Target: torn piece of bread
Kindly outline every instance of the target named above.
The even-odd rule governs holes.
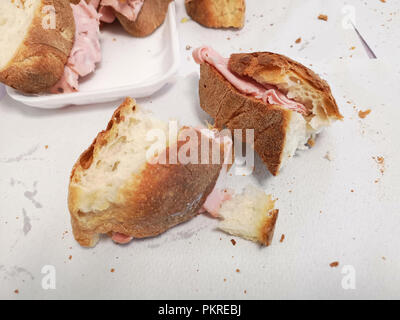
[[[213,189],[222,168],[223,164],[212,164],[210,151],[209,164],[182,163],[169,161],[171,148],[176,147],[178,154],[186,143],[175,136],[169,137],[168,125],[140,109],[131,98],[127,98],[115,112],[106,130],[100,133],[89,148],[82,154],[74,166],[71,175],[68,201],[71,217],[74,237],[83,246],[92,247],[97,243],[100,234],[121,234],[128,237],[142,238],[155,236],[178,224],[186,221],[196,216],[206,199]],[[148,138],[149,131],[168,138],[161,146],[164,151],[157,154],[166,154],[165,164],[149,161],[148,154],[156,141]],[[224,153],[224,144],[218,145],[222,156]]]
[[[243,193],[235,196],[230,200],[224,201],[219,211],[219,215],[223,219],[219,224],[218,228],[229,234],[247,239],[261,244],[266,246],[270,245],[273,237],[276,221],[278,217],[279,210],[274,208],[275,202],[270,195],[266,195],[264,191],[253,186],[248,186]]]
[[[244,129],[254,129],[254,149],[260,156],[270,172],[275,176],[295,154],[297,149],[307,149],[306,143],[324,128],[342,117],[327,83],[306,67],[283,56],[269,53],[237,54],[232,55],[230,59],[211,56],[217,54],[206,47],[204,52],[197,50],[204,57],[199,57],[194,53],[196,62],[201,64],[200,69],[199,96],[202,109],[215,119],[215,128]],[[227,79],[214,65],[222,69],[232,79]],[[249,93],[252,89],[260,91],[253,95]],[[267,99],[262,99],[255,95],[261,93]],[[273,95],[272,104],[268,99],[269,95]],[[245,86],[244,90],[239,90],[238,86]],[[298,111],[293,105],[303,108]],[[202,58],[215,63],[213,65]]]
[[[322,128],[329,125],[336,120],[340,120],[343,118],[339,110],[328,83],[310,69],[299,63],[285,56],[279,54],[267,52],[255,52],[257,53],[232,54],[229,60],[229,67],[232,72],[242,77],[247,77],[262,85],[270,85],[274,86],[282,92],[289,98],[302,103],[310,112],[310,116],[306,119],[312,131],[318,132]]]
[[[37,93],[45,91],[51,87],[60,79],[64,72],[64,67],[74,42],[75,25],[72,11],[69,0],[0,0],[0,81],[11,87],[26,93]]]
[[[244,25],[246,5],[245,4],[245,0],[185,0],[186,11],[193,20],[207,27],[214,28],[242,28]]]
[[[120,13],[114,10],[116,16],[119,21],[126,31],[133,36],[138,37],[144,37],[148,36],[154,32],[164,21],[167,14],[168,10],[169,3],[174,0],[145,0],[137,18],[135,21],[131,21],[126,17]]]

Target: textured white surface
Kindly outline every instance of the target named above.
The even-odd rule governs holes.
[[[154,239],[134,241],[127,246],[116,246],[108,239],[103,239],[95,249],[81,249],[72,237],[66,200],[69,175],[74,162],[99,131],[105,127],[115,107],[115,103],[50,110],[31,109],[4,97],[0,102],[0,298],[251,298],[398,298],[400,294],[400,252],[398,248],[400,237],[400,186],[399,109],[399,74],[386,56],[376,61],[368,60],[353,32],[340,28],[341,1],[278,1],[268,1],[260,8],[261,1],[248,1],[248,22],[243,31],[221,31],[204,29],[193,22],[179,23],[184,14],[183,1],[177,1],[178,21],[183,56],[181,74],[174,85],[169,85],[150,98],[139,100],[141,104],[163,119],[175,118],[188,125],[202,124],[209,117],[199,108],[197,92],[198,70],[185,47],[211,43],[224,54],[241,50],[274,50],[309,63],[329,81],[345,119],[320,135],[313,149],[299,154],[277,177],[272,177],[256,157],[256,172],[251,177],[231,176],[227,182],[238,190],[250,183],[257,184],[278,198],[280,213],[272,246],[263,249],[254,244],[238,238],[236,246],[231,245],[231,237],[216,231],[216,221],[202,215]],[[41,269],[45,265],[54,265],[57,273],[56,290],[43,290]],[[360,18],[368,29],[382,18],[380,10],[375,16],[368,6],[395,6],[395,2],[367,1],[368,19]],[[341,284],[343,277],[342,268],[347,265],[354,267],[356,278],[356,290],[344,290]],[[385,158],[384,173],[373,158],[381,155]],[[358,110],[372,109],[365,119],[358,118]],[[330,21],[322,22],[316,18],[319,13],[327,13]],[[384,49],[399,52],[398,43],[393,42]],[[329,263],[339,261],[339,268],[330,268]],[[385,17],[399,20],[400,16],[390,16],[386,8]],[[385,33],[379,35],[379,44],[384,41]],[[346,1],[364,6],[364,1]],[[282,234],[286,235],[284,243],[278,242]],[[295,44],[297,37],[302,37],[304,42]],[[394,35],[388,34],[395,42]]]

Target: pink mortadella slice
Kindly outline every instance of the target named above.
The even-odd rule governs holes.
[[[117,12],[121,14],[131,21],[136,21],[137,18],[142,8],[144,1],[145,0],[101,0],[100,4],[101,8],[107,7],[112,8]],[[102,21],[107,22],[106,20],[110,20],[109,12],[107,12],[107,16],[105,16],[104,21],[102,17]]]
[[[50,92],[55,93],[68,93],[78,91],[79,87],[78,81],[80,77],[86,76],[94,71],[97,63],[101,61],[101,51],[99,38],[100,30],[99,32],[100,16],[92,5],[89,5],[83,0],[79,4],[75,5],[71,4],[74,16],[76,28],[75,35],[75,41],[71,51],[62,77],[57,84],[50,89]]]
[[[200,64],[207,62],[218,70],[225,78],[228,81],[238,90],[243,93],[254,97],[263,101],[264,103],[280,105],[284,107],[302,114],[307,114],[307,110],[304,105],[288,98],[287,96],[275,88],[267,88],[261,85],[246,80],[234,74],[230,71],[228,66],[229,58],[223,58],[220,54],[210,47],[204,46],[198,48],[193,51],[193,57],[196,63]]]
[[[120,244],[126,244],[130,242],[130,241],[134,238],[120,233],[114,232],[112,235],[112,240],[117,243]]]

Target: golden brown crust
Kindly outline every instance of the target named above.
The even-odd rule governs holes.
[[[124,16],[114,10],[114,12],[117,18],[126,31],[133,36],[138,37],[145,37],[153,33],[164,21],[168,10],[168,4],[174,0],[145,0],[142,8],[138,16],[136,21],[131,21]]]
[[[312,86],[324,99],[324,106],[328,116],[334,118],[339,119],[343,118],[339,111],[339,110],[330,88],[326,81],[322,79],[315,73],[311,70],[303,65],[285,56],[279,54],[267,52],[257,52],[253,53],[232,54],[229,61],[229,67],[231,71],[242,77],[249,77],[262,84],[265,84],[266,80],[271,85],[279,84],[284,76],[293,73]]]
[[[101,131],[90,147],[82,154],[72,170],[68,201],[74,236],[77,241],[83,246],[94,246],[97,242],[100,234],[104,234],[112,232],[118,232],[136,238],[141,238],[155,236],[178,224],[186,221],[197,215],[199,210],[214,187],[220,172],[222,165],[204,164],[146,164],[140,174],[136,176],[119,192],[124,200],[123,204],[111,204],[109,208],[100,212],[87,212],[83,213],[79,211],[78,196],[79,190],[73,185],[79,183],[78,173],[89,168],[98,149],[108,142],[109,133],[115,123],[120,122],[120,110],[132,106],[132,99],[127,99],[114,113],[113,117],[105,131]],[[178,153],[185,141],[180,141],[177,146]],[[169,147],[166,151],[167,161],[169,157]],[[222,154],[224,149],[220,149]]]
[[[268,247],[271,243],[273,238],[276,222],[278,217],[279,211],[278,209],[274,209],[268,213],[268,215],[264,220],[261,227],[260,228],[260,234],[259,239],[260,243]]]
[[[245,0],[186,0],[185,3],[187,13],[193,20],[207,27],[214,28],[242,28],[244,24],[246,6],[245,5]]]
[[[62,77],[66,63],[74,42],[75,24],[72,10],[68,0],[42,0],[42,4],[38,8],[31,26],[24,40],[15,55],[5,68],[0,71],[0,82],[26,93],[38,93],[46,91],[56,83]],[[42,27],[42,22],[48,13],[42,10],[43,6],[54,5],[56,13],[56,29],[46,29]]]
[[[248,96],[241,93],[235,88],[213,67],[207,63],[202,63],[200,69],[201,73],[199,87],[200,105],[209,115],[215,119],[215,125],[219,130],[225,126],[230,129],[254,129],[255,142],[254,147],[266,165],[270,172],[274,175],[278,174],[286,137],[286,129],[291,118],[293,112],[276,105],[268,105],[257,99]]]

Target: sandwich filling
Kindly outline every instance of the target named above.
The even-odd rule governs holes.
[[[99,29],[100,21],[100,16],[94,8],[93,6],[89,5],[83,0],[77,5],[71,4],[73,12],[76,27],[75,36],[75,42],[70,54],[62,77],[57,84],[50,89],[50,92],[55,93],[69,93],[78,91],[79,87],[79,77],[84,77],[95,71],[96,63],[101,62],[101,51],[99,37],[100,33]]]
[[[107,23],[111,23],[115,20],[115,16],[114,11],[119,13],[124,16],[131,21],[136,21],[139,14],[143,6],[144,0],[90,0],[90,4],[94,6],[98,10],[101,15],[100,21]]]
[[[257,83],[241,78],[230,71],[228,66],[229,58],[224,58],[217,52],[211,48],[206,46],[197,48],[193,52],[193,57],[196,63],[200,64],[207,62],[219,71],[220,74],[238,90],[242,93],[261,100],[267,104],[275,104],[299,113],[303,115],[307,115],[307,108],[302,104],[290,99],[276,88],[273,86],[264,86]]]

